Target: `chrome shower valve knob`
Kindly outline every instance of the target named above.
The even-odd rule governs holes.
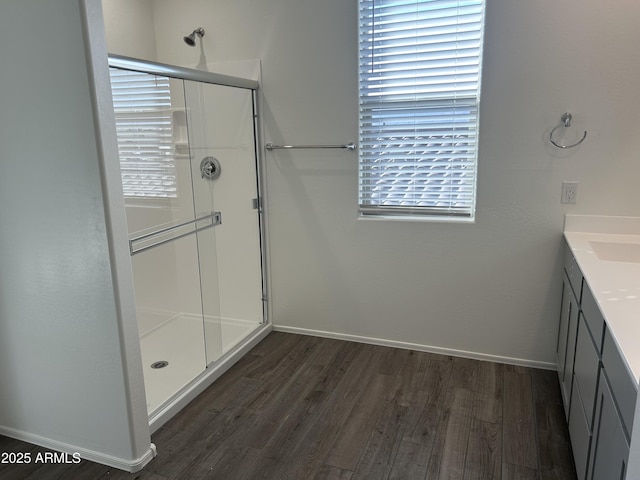
[[[216,158],[211,156],[207,156],[202,160],[200,164],[201,178],[206,178],[209,180],[215,180],[220,176],[221,172],[221,167],[220,163]]]

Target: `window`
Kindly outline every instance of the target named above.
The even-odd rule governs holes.
[[[359,50],[360,130],[359,207],[362,215],[401,216],[453,216],[473,218],[475,209],[477,149],[484,0],[359,0]]]
[[[140,72],[122,70],[110,68],[123,191],[125,197],[175,198],[177,196],[175,155],[172,140],[172,116],[169,78]]]

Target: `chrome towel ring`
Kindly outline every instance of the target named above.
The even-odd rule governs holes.
[[[558,128],[563,127],[567,128],[571,126],[572,115],[568,112],[561,115],[561,123],[551,130],[549,137],[550,142],[555,146],[562,149],[572,148],[582,143],[586,139],[587,135],[587,131],[585,130],[583,135],[581,139],[577,142],[571,145],[561,145],[555,142],[553,138],[554,133]]]

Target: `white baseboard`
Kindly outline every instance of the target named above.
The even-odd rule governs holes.
[[[156,454],[156,449],[155,444],[151,443],[148,450],[139,458],[131,460],[124,459],[101,453],[54,440],[48,438],[7,427],[0,426],[0,434],[12,438],[40,446],[50,450],[70,454],[69,461],[72,461],[74,455],[78,454],[82,460],[91,461],[122,470],[133,473],[138,472],[154,458]]]
[[[204,372],[191,382],[167,403],[159,408],[149,419],[150,429],[152,434],[180,411],[228,370],[272,331],[272,324],[265,324],[259,328],[239,344],[216,364],[207,368]]]
[[[433,346],[399,341],[332,332],[278,325],[274,325],[272,330],[282,332],[321,337],[391,347],[459,357],[529,367],[550,370],[556,370],[556,364],[549,362],[543,362],[488,354]]]

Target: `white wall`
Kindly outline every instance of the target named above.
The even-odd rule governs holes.
[[[121,335],[126,328],[120,323],[123,304],[128,303],[114,288],[114,274],[101,185],[100,159],[103,137],[96,136],[92,84],[87,62],[87,45],[84,40],[82,3],[77,0],[6,0],[0,8],[0,81],[1,89],[0,134],[0,362],[0,433],[65,451],[79,451],[87,458],[126,468],[150,460],[149,428],[135,418],[135,406],[144,405],[144,390],[135,387],[143,380],[138,350],[126,347]],[[99,29],[92,43],[105,58],[104,33]]]
[[[109,53],[126,52],[126,56],[151,60],[156,60],[155,32],[153,18],[153,9],[152,0],[102,0],[104,20],[106,30],[108,49]]]
[[[595,0],[579,2],[488,0],[482,100],[477,217],[474,225],[357,220],[357,157],[351,152],[266,152],[273,319],[274,325],[301,331],[320,331],[391,340],[546,364],[553,361],[561,285],[561,235],[564,213],[640,215],[639,162],[634,161],[639,146],[638,98],[632,95],[640,70],[635,51],[636,28],[633,20],[640,14],[640,4],[628,0],[616,2],[616,8]],[[185,47],[180,38],[197,26],[205,27],[204,52],[209,63],[251,58],[262,60],[265,141],[292,143],[333,143],[357,140],[357,1],[353,0],[183,1],[153,0],[158,61],[186,65],[196,65],[200,52]],[[574,114],[574,123],[566,139],[588,130],[588,140],[578,149],[562,151],[549,145],[548,134],[566,110]],[[562,180],[580,181],[577,206],[559,204]]]

